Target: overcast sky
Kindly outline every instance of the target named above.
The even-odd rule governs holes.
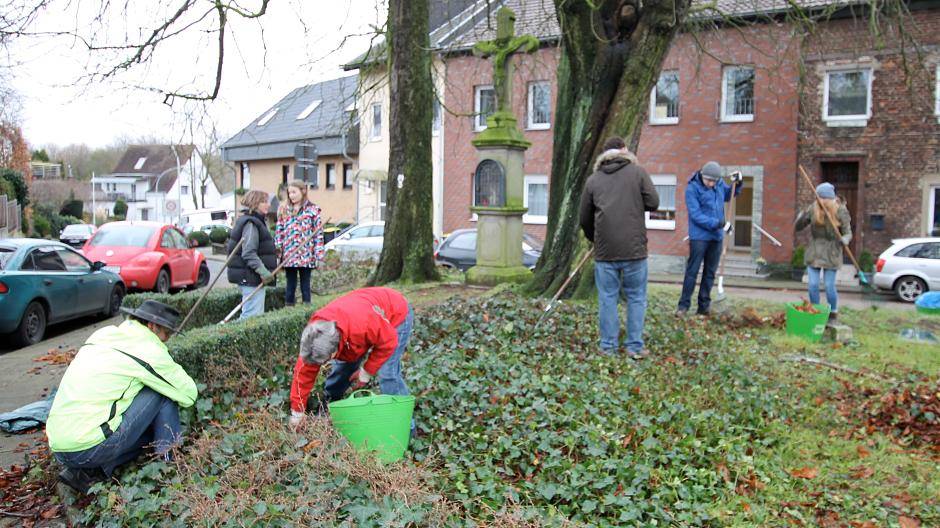
[[[134,86],[206,92],[212,89],[215,70],[217,35],[204,30],[212,26],[205,22],[178,38],[160,45],[152,60],[106,82],[85,82],[82,76],[116,63],[117,56],[89,51],[74,39],[39,37],[16,41],[12,57],[22,63],[15,68],[14,84],[22,99],[22,123],[29,145],[84,143],[94,146],[107,145],[119,137],[153,136],[171,141],[186,141],[187,105],[178,103],[172,108],[163,103],[163,95]],[[386,13],[383,0],[279,0],[271,2],[267,14],[255,22],[233,18],[227,34],[222,88],[218,99],[204,107],[227,139],[292,89],[304,85],[349,74],[339,67],[369,48],[371,26],[384,24]],[[131,0],[130,14],[114,11],[98,26],[91,23],[94,13],[65,10],[45,13],[39,27],[44,30],[77,29],[84,38],[96,38],[98,44],[122,42],[153,30],[154,19],[165,17],[170,8],[155,8],[155,0]],[[364,35],[350,38],[340,47],[344,36]],[[208,2],[196,2],[203,11]]]

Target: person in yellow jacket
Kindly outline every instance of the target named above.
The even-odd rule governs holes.
[[[66,468],[58,475],[61,481],[84,494],[92,484],[110,477],[117,467],[133,460],[149,445],[157,456],[169,461],[171,448],[180,442],[179,407],[191,407],[198,396],[195,381],[171,357],[165,344],[179,321],[179,311],[158,301],[146,300],[135,310],[121,308],[128,316],[121,325],[104,327],[91,335],[70,364],[59,386],[47,421],[46,432],[52,454]]]

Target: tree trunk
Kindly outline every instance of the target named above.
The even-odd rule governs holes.
[[[642,10],[637,10],[631,1],[605,0],[593,9],[587,1],[555,0],[557,14],[562,32],[562,52],[558,72],[558,91],[553,141],[554,145],[546,242],[528,291],[540,295],[553,295],[564,281],[579,252],[579,201],[585,182],[593,170],[593,163],[607,137],[615,135],[623,137],[631,150],[635,151],[649,103],[649,94],[658,79],[660,68],[675,34],[688,9],[690,0],[651,0],[644,2]],[[582,277],[594,277],[589,265],[581,273]],[[586,291],[584,285],[571,290]]]
[[[383,247],[378,267],[370,282],[373,286],[399,280],[405,282],[422,282],[439,278],[433,260],[431,127],[433,107],[433,92],[428,25],[429,9],[428,0],[389,0],[388,38],[390,63],[389,85],[390,91],[390,115],[389,128],[390,144],[388,180],[387,215]]]

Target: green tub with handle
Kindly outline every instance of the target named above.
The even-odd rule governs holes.
[[[372,451],[380,461],[388,463],[402,459],[409,444],[411,425],[415,402],[415,396],[377,395],[367,390],[356,391],[348,398],[330,403],[329,412],[334,427],[359,451]]]

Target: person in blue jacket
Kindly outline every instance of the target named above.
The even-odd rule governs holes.
[[[680,316],[686,315],[691,305],[691,299],[699,269],[704,265],[697,303],[697,315],[708,315],[711,301],[710,294],[721,255],[725,233],[731,233],[731,223],[725,220],[725,202],[730,202],[732,195],[732,186],[721,180],[722,170],[718,162],[710,161],[692,175],[685,191],[685,200],[688,211],[689,227],[688,226],[690,252],[685,272],[682,291],[676,314]],[[735,197],[740,193],[743,177],[739,171],[731,174],[731,181],[735,185]]]

